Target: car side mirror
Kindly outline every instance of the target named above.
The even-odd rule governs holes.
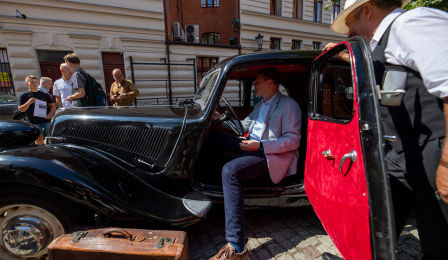
[[[404,89],[407,83],[407,72],[399,71],[393,71],[387,70],[384,75],[383,79],[382,90],[378,85],[378,90],[380,102],[381,106],[400,106],[404,95],[406,91]]]

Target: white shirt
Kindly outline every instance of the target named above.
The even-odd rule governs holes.
[[[56,96],[61,96],[62,104],[64,108],[73,106],[71,105],[73,104],[65,99],[72,94],[72,76],[68,81],[66,81],[62,78],[59,79],[54,82],[53,91],[53,95]]]
[[[437,9],[421,7],[405,12],[400,8],[397,8],[382,21],[370,43],[373,52],[384,33],[397,16],[399,16],[392,26],[387,46],[385,50],[385,57],[387,62],[396,65],[405,66],[419,72],[428,91],[432,94],[440,98],[444,98],[448,96],[448,68],[447,64],[448,58],[448,13]]]
[[[42,86],[39,86],[38,89],[43,92],[49,94],[51,94],[48,92],[50,91],[46,89]]]
[[[261,106],[260,110],[253,128],[249,136],[251,141],[252,140],[259,142],[261,141],[262,132],[262,128],[263,130],[265,126],[266,117],[268,113],[270,107],[273,100],[280,92],[277,91],[275,95],[268,101],[263,103]]]

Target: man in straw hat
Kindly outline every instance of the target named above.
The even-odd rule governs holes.
[[[381,112],[385,134],[398,136],[398,141],[386,143],[387,163],[391,186],[397,235],[401,233],[408,219],[412,216],[416,218],[424,259],[448,259],[448,226],[446,218],[448,212],[448,180],[448,146],[444,146],[448,116],[448,70],[446,64],[448,57],[448,13],[440,10],[428,8],[419,8],[406,12],[400,8],[411,1],[409,0],[347,0],[344,10],[334,19],[331,28],[334,32],[347,35],[348,37],[361,36],[370,43],[377,84],[381,84],[385,70],[396,70],[408,72],[406,87],[402,86],[406,90],[401,107],[382,107]],[[324,48],[325,52],[336,44],[330,43]],[[440,196],[436,193],[438,187]],[[338,57],[343,58],[341,53]]]

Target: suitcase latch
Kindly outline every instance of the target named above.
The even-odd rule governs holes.
[[[79,242],[79,240],[87,235],[88,231],[77,231],[75,232],[74,232],[68,237],[73,239],[70,241],[73,243],[75,243]]]
[[[175,238],[169,237],[160,237],[155,247],[155,248],[159,249],[163,247],[166,244],[174,244],[175,240]]]

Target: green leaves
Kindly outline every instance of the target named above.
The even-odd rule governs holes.
[[[404,10],[410,10],[419,7],[428,7],[440,9],[446,11],[448,11],[448,0],[415,0],[411,2],[408,5],[404,6]]]
[[[448,0],[414,0],[402,8],[405,10],[410,10],[419,7],[428,7],[440,9],[446,11],[448,11]],[[326,10],[330,10],[331,9],[335,2],[339,2],[342,0],[328,0],[326,5],[324,9]]]

